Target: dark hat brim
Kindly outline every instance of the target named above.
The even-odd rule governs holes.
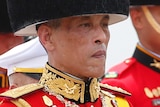
[[[21,1],[13,0],[7,0],[8,2],[8,8],[10,16],[11,21],[12,23],[11,24],[13,27],[14,32],[19,32],[19,30],[23,31],[22,34],[25,31],[32,35],[35,34],[35,29],[36,28],[32,26],[36,25],[35,24],[54,19],[56,19],[73,16],[87,15],[100,14],[109,14],[110,16],[110,24],[111,24],[124,20],[128,16],[129,10],[129,1],[127,0],[31,0],[33,1],[25,0],[19,0]],[[31,30],[33,30],[33,34],[32,32]],[[27,29],[29,29],[28,30],[24,30]],[[33,29],[31,28],[34,28],[34,30]]]
[[[130,0],[130,4],[131,6],[135,6],[148,5],[160,5],[160,0]]]
[[[28,35],[33,36],[37,36],[37,34],[36,25],[39,24],[47,22],[48,21],[41,21],[43,22],[38,22],[25,27],[26,28],[23,28],[15,32],[15,35],[20,36],[24,36]],[[109,23],[109,25],[122,21],[128,18],[127,17],[126,15],[116,14],[108,14],[110,18]]]
[[[12,32],[12,28],[11,27],[9,18],[7,9],[7,5],[6,0],[1,0],[0,3],[0,32],[3,33],[11,33]]]

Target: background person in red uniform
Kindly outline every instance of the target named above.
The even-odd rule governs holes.
[[[25,0],[8,0],[8,6],[10,17],[14,30],[17,35],[22,35],[27,32],[29,35],[33,35],[38,34],[40,41],[46,50],[48,55],[48,61],[46,64],[45,69],[39,82],[40,83],[31,84],[27,85],[7,91],[1,94],[4,98],[0,105],[0,107],[13,107],[17,106],[38,107],[102,107],[116,107],[117,105],[115,100],[115,96],[108,91],[102,90],[99,86],[106,88],[107,85],[100,84],[97,78],[103,76],[105,71],[106,51],[108,42],[110,37],[108,27],[111,24],[119,22],[126,19],[128,14],[129,2],[128,0],[84,0],[31,0],[33,1]],[[125,93],[125,90],[119,90],[116,88],[107,87],[111,90]],[[122,107],[126,107],[124,104]],[[129,105],[125,103],[128,107]]]
[[[118,86],[122,87],[128,91],[132,94],[132,97],[127,98],[130,100],[134,107],[160,107],[160,13],[160,1],[158,0],[131,0],[130,13],[131,19],[137,33],[139,40],[132,58],[130,58],[119,64],[111,68],[102,81],[103,83],[107,83],[111,85]]]
[[[6,0],[1,0],[0,3],[0,55],[1,55],[12,48],[24,42],[24,37],[15,36],[12,32],[12,29],[11,28],[9,19],[6,5]],[[4,69],[0,67],[0,86],[1,88],[8,87],[8,82],[7,73],[6,69]]]

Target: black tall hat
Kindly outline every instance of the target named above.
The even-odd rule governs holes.
[[[138,5],[136,6],[141,5],[160,5],[160,0],[130,0],[130,5]]]
[[[0,3],[0,33],[8,33],[12,32],[12,30],[10,24],[9,17],[8,16],[7,7],[6,0],[1,0]]]
[[[86,15],[93,14],[109,14],[110,16],[110,20],[109,24],[112,24],[123,20],[127,18],[129,10],[129,0],[7,0],[8,2],[8,7],[13,29],[16,33],[16,35],[34,35],[36,34],[35,25],[42,22],[53,19],[62,18],[72,16]]]

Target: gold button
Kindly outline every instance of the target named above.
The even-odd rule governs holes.
[[[124,61],[126,62],[124,63],[128,63],[126,64],[130,63],[130,60],[129,59]]]

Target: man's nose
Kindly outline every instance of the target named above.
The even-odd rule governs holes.
[[[103,28],[99,26],[100,27],[98,27],[94,30],[96,31],[94,41],[96,44],[100,44],[104,43],[107,44],[109,40],[109,31],[108,30],[104,30]]]

